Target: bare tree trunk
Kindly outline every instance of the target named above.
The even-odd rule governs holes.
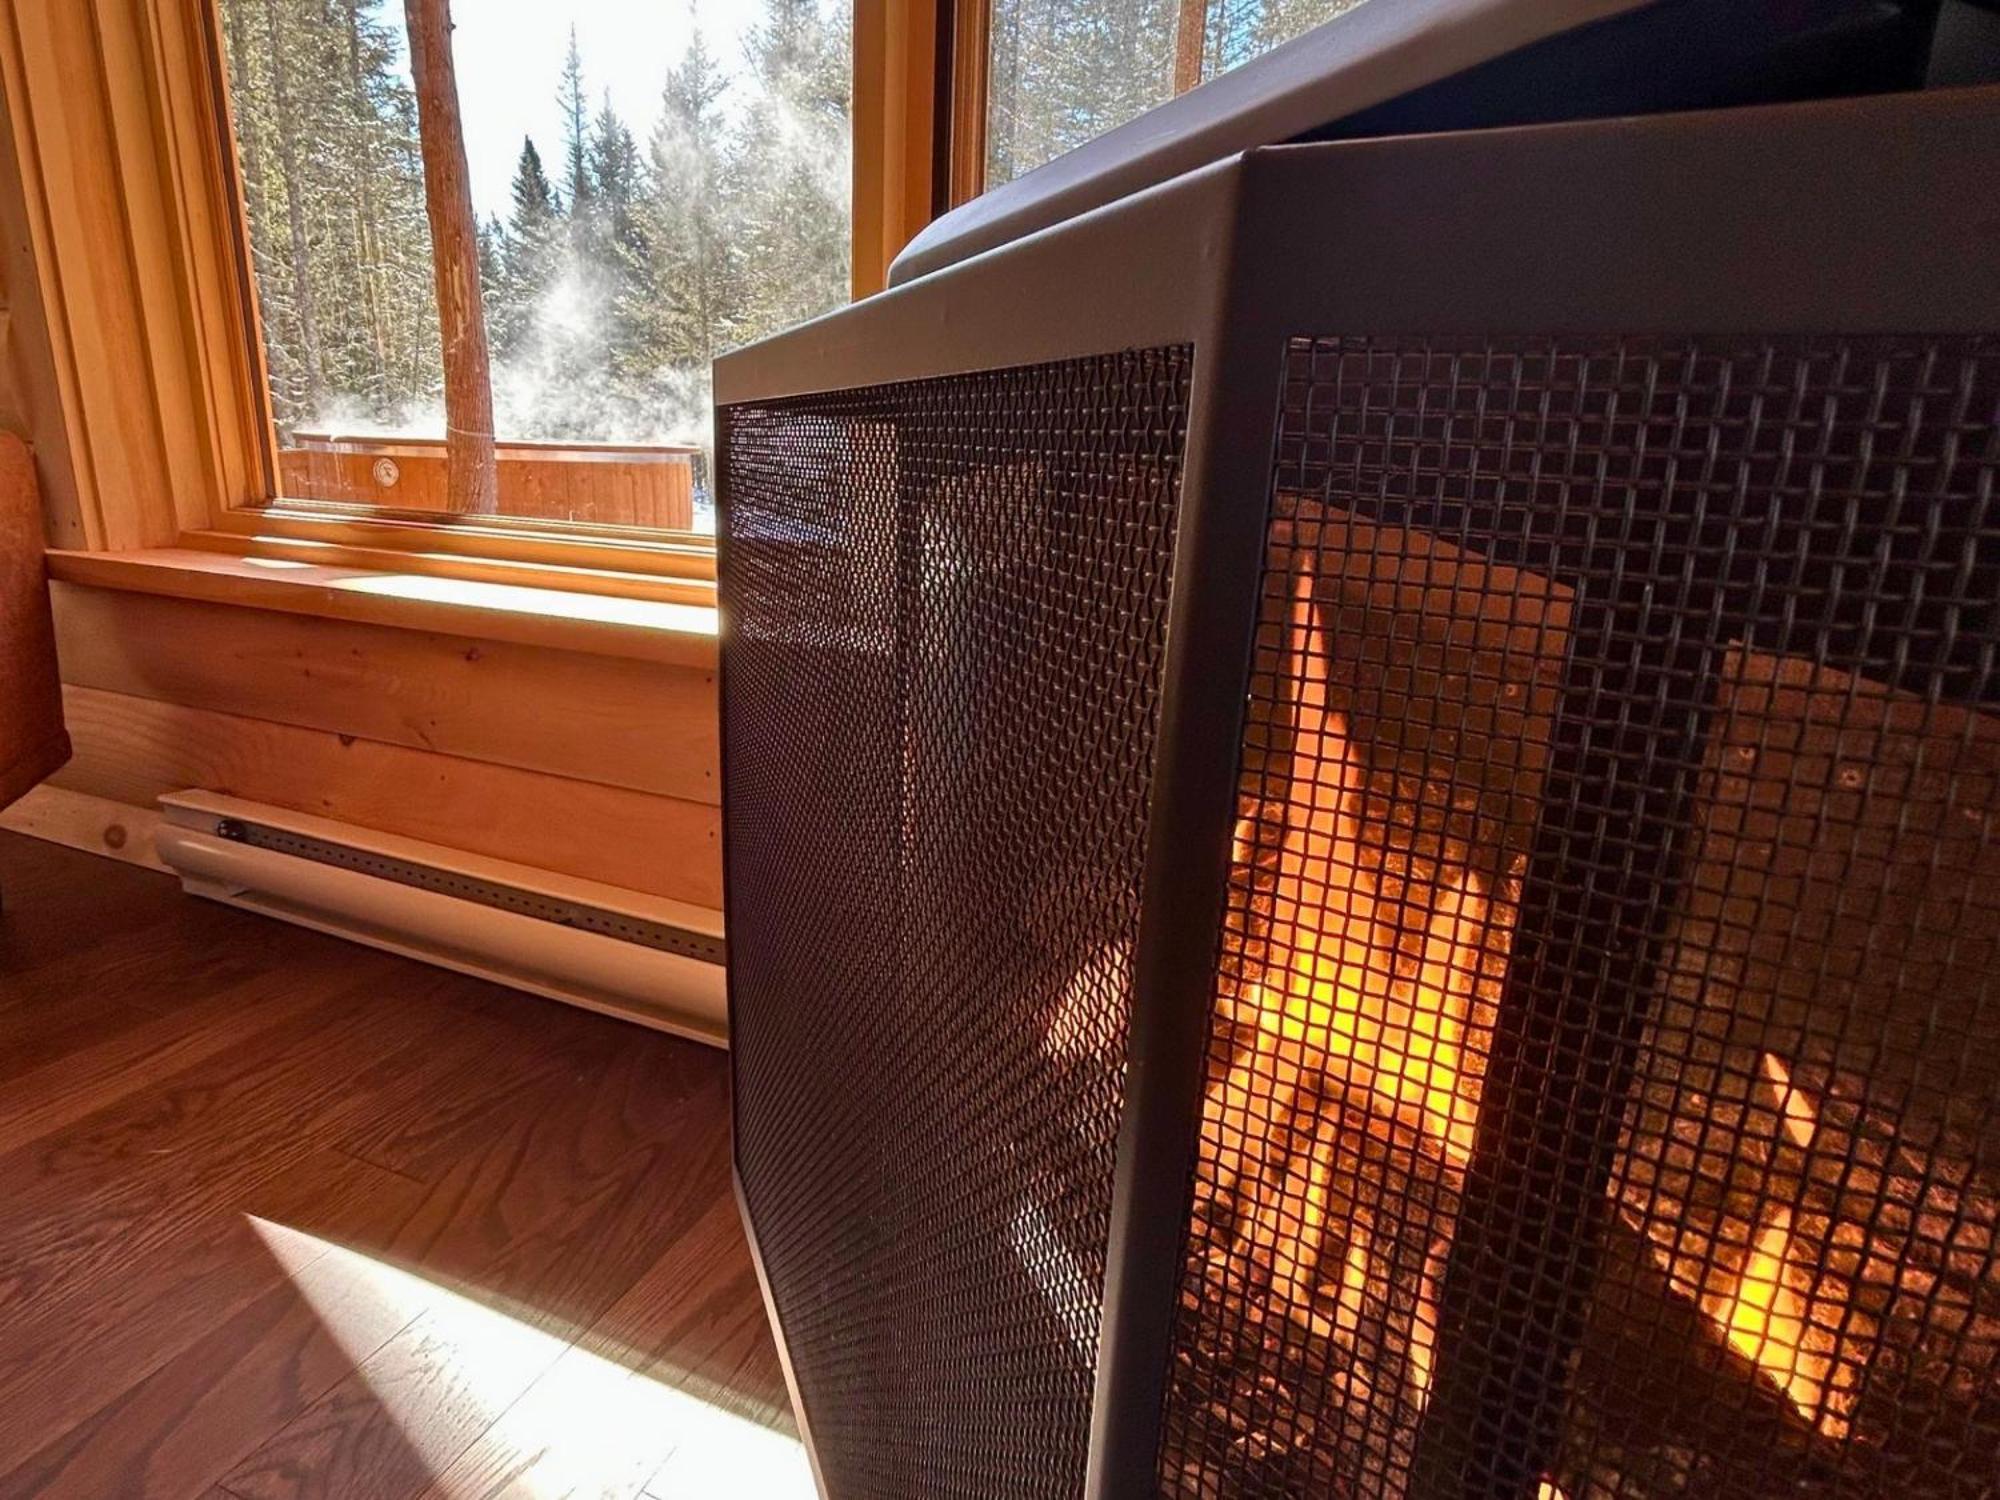
[[[355,129],[355,161],[359,167],[354,208],[354,228],[371,349],[374,357],[378,401],[386,403],[391,383],[381,285],[381,258],[376,229],[378,215],[371,190],[372,168],[365,153],[375,119],[364,93],[365,83],[360,50],[361,0],[345,0],[344,15],[347,32],[347,54]]]
[[[445,381],[449,509],[456,513],[491,514],[497,512],[497,480],[489,358],[479,275],[478,245],[451,49],[450,0],[404,0],[417,96],[428,214],[432,240]]]
[[[1180,0],[1176,33],[1174,91],[1176,95],[1186,92],[1201,83],[1206,23],[1206,0]]]
[[[298,320],[307,388],[306,403],[315,419],[325,404],[326,381],[311,285],[296,136],[297,124],[292,111],[289,82],[289,58],[279,22],[277,0],[265,0],[264,9],[267,37],[271,55],[273,95],[277,119],[280,162],[285,181],[289,236],[289,257],[293,286],[294,310]]]

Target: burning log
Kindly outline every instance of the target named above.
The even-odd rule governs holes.
[[[1923,1062],[1903,1012],[1970,1018],[1983,984],[1939,931],[1983,953],[2000,927],[1983,830],[1911,808],[1907,787],[1870,814],[1841,768],[1841,736],[1869,735],[1863,759],[1906,767],[1947,810],[1955,774],[2000,775],[2000,732],[1741,651],[1704,792],[1705,826],[1600,1225],[1591,1283],[1547,1292],[1588,1299],[1563,1435],[1543,1493],[1635,1497],[1886,1492],[1957,1452],[1965,1496],[2000,1492],[2000,1188],[1984,1166],[2000,1145],[1969,1134],[1918,1087]],[[1165,1471],[1189,1498],[1401,1495],[1439,1360],[1439,1285],[1458,1215],[1500,978],[1510,950],[1518,854],[1533,817],[1547,727],[1543,664],[1558,647],[1564,602],[1493,566],[1383,547],[1400,572],[1380,577],[1367,527],[1312,516],[1305,506],[1274,532],[1273,574],[1293,579],[1286,598],[1267,600],[1262,669],[1289,691],[1285,721],[1251,727],[1208,1098]],[[1910,934],[1901,954],[1848,953],[1836,914],[1844,893],[1814,874],[1815,842],[1830,828],[1883,863]],[[1955,1077],[2000,1084],[1989,1038],[1965,1038]],[[1934,974],[1947,993],[1911,990],[1912,967]],[[1323,558],[1340,559],[1350,576],[1315,576]],[[1929,819],[1939,837],[1897,840]]]
[[[1266,652],[1292,695],[1285,724],[1262,727],[1263,764],[1246,767],[1231,940],[1219,1003],[1224,1017],[1204,1111],[1204,1172],[1194,1210],[1199,1260],[1186,1282],[1180,1409],[1199,1412],[1192,1429],[1170,1436],[1189,1496],[1398,1494],[1436,1372],[1440,1285],[1475,1123],[1486,1043],[1514,916],[1512,883],[1540,768],[1519,727],[1538,699],[1503,663],[1533,663],[1518,638],[1541,631],[1545,604],[1524,603],[1524,618],[1458,631],[1449,601],[1474,597],[1442,549],[1431,574],[1400,559],[1395,575],[1372,573],[1368,527],[1304,518],[1279,534],[1284,558],[1300,564],[1322,547],[1361,564],[1353,577],[1325,581],[1294,565],[1290,597],[1267,601]],[[1439,734],[1435,743],[1385,743],[1415,695],[1432,695]],[[1331,651],[1326,617],[1335,612],[1386,659],[1363,663]],[[1493,745],[1486,784],[1460,782],[1449,749]],[[1379,628],[1422,601],[1442,604],[1429,637]]]

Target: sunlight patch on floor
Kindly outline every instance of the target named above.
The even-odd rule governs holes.
[[[469,1500],[500,1492],[520,1500],[649,1494],[663,1500],[737,1493],[779,1500],[809,1500],[815,1492],[800,1443],[680,1389],[533,1327],[419,1275],[283,1224],[250,1216],[250,1224],[435,1478],[425,1500]]]

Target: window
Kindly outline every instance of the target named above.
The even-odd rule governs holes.
[[[991,0],[986,77],[984,185],[1003,184],[1161,103],[1357,6],[1362,0]]]
[[[708,530],[709,360],[716,354],[837,306],[848,298],[851,23],[843,0],[731,0],[671,7],[616,0],[456,0],[374,0],[218,0],[237,167],[283,496],[422,512],[464,512],[675,529]]]

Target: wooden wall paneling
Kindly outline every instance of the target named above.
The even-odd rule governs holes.
[[[66,443],[40,444],[42,434],[61,432],[53,357],[40,304],[25,202],[5,111],[0,109],[0,302],[4,302],[5,324],[0,333],[0,427],[36,445],[38,475],[49,520],[49,539],[54,545],[82,546],[85,542],[75,476]],[[4,48],[0,48],[0,86],[4,86]]]
[[[118,549],[169,543],[181,528],[207,515],[213,483],[213,467],[189,440],[190,386],[200,378],[175,272],[180,263],[169,227],[178,211],[162,169],[170,142],[160,139],[136,10],[146,0],[81,0],[67,5],[9,5],[0,32],[0,64],[39,308],[46,325],[55,389],[34,402],[38,450],[67,447],[75,483],[69,495],[52,485],[52,498],[74,505],[74,514],[57,516],[58,537],[80,533],[87,546]]]
[[[709,804],[720,801],[714,672],[524,645],[58,584],[55,591],[59,646],[65,679],[74,685],[365,738],[410,748]]]
[[[49,176],[63,176],[63,165],[109,149],[103,130],[87,130],[92,104],[102,104],[102,83],[88,4],[0,9],[0,80],[7,105],[9,189],[19,221],[10,224],[10,307],[40,320],[46,333],[43,367],[27,372],[35,387],[27,407],[55,539],[69,546],[105,546],[113,537],[98,506],[100,488],[125,478],[114,452],[101,456],[113,472],[99,473],[99,457],[84,425],[85,371],[79,368],[78,351],[53,331],[70,320],[70,303],[96,304],[102,279],[118,275],[121,257],[109,251],[123,239],[120,208],[100,184],[96,193],[50,191]],[[56,264],[50,251],[85,225],[109,231],[101,266]],[[73,98],[80,121],[50,100],[54,79]],[[122,425],[132,417],[129,403],[120,402],[101,415],[106,424]],[[49,464],[58,454],[67,461],[59,471]]]
[[[195,786],[711,908],[721,907],[719,810],[711,804],[655,795],[329,732],[85,687],[69,687],[64,697],[78,754],[54,784],[136,806],[148,806],[166,792]]]

